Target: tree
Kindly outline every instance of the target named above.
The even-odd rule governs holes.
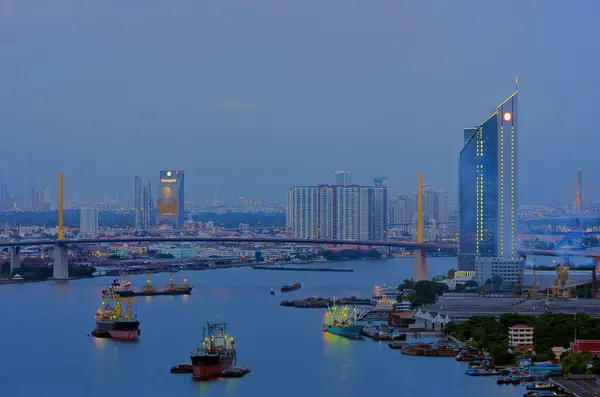
[[[464,283],[464,284],[466,288],[477,288],[478,286],[477,282],[476,282],[473,280],[469,280]]]
[[[458,293],[463,292],[466,288],[465,284],[463,283],[457,283],[455,288],[455,292]]]
[[[592,370],[593,372],[592,354],[589,352],[569,352],[571,353],[561,356],[560,364],[562,368],[565,373],[574,374],[586,374],[589,364],[592,363]]]
[[[398,288],[401,290],[405,290],[405,289],[409,290],[413,290],[415,286],[415,284],[414,280],[410,279],[405,279],[399,286]]]

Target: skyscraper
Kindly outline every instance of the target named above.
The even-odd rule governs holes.
[[[152,224],[153,206],[152,194],[151,183],[152,182],[148,181],[147,186],[143,187],[142,192],[142,209],[141,213],[142,217],[142,228],[146,229],[150,228]]]
[[[94,208],[80,208],[80,236],[94,237],[98,235],[98,209]]]
[[[294,238],[309,238],[314,239],[318,237],[319,217],[318,206],[319,188],[316,186],[308,186],[304,187],[292,187],[291,194],[290,204],[287,208],[292,210],[292,230]]]
[[[162,170],[160,174],[157,202],[157,222],[158,226],[168,226],[174,228],[179,228],[183,226],[185,220],[184,207],[184,170]]]
[[[518,90],[498,105],[493,114],[477,127],[472,127],[464,129],[464,145],[459,158],[459,193],[460,213],[459,270],[475,270],[475,257],[503,258],[509,260],[518,260],[517,245],[516,216],[518,199],[517,188],[518,166],[517,162],[518,112]]]
[[[385,240],[387,235],[388,221],[388,182],[386,177],[378,177],[374,179],[373,215],[373,224],[372,239],[377,240]]]
[[[142,182],[140,176],[135,176],[134,181],[134,210],[135,216],[134,225],[134,229],[137,230],[141,229],[142,221]]]

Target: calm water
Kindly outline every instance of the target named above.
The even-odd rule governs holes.
[[[188,297],[140,297],[136,308],[141,324],[141,339],[136,343],[117,342],[86,336],[95,326],[93,315],[100,302],[100,290],[112,280],[106,277],[61,283],[53,282],[0,286],[0,313],[4,322],[0,329],[0,396],[129,397],[135,395],[148,397],[183,396],[282,396],[290,397],[319,396],[361,396],[399,392],[406,396],[517,397],[524,392],[517,386],[496,386],[494,378],[472,378],[463,374],[466,365],[449,358],[409,357],[388,348],[386,343],[377,343],[369,340],[353,341],[323,333],[321,329],[322,310],[286,308],[279,305],[280,300],[317,296],[370,296],[373,284],[396,284],[411,276],[411,259],[390,260],[345,262],[339,267],[354,267],[354,273],[319,273],[236,269],[179,273],[178,278],[184,274],[195,287],[194,294]],[[239,363],[251,368],[252,373],[244,378],[195,383],[189,374],[170,374],[169,367],[189,360],[189,353],[199,345],[203,326],[207,320],[216,320],[218,315],[226,319],[237,342]],[[455,265],[456,258],[430,258],[433,274],[442,274]],[[304,287],[292,293],[269,296],[269,290],[295,281],[303,282]],[[153,282],[160,286],[168,281],[168,274],[153,275]],[[130,278],[137,288],[143,284],[144,276]]]

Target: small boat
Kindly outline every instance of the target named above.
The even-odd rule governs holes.
[[[529,390],[535,390],[554,391],[558,389],[557,385],[551,382],[535,382],[527,385],[526,384],[526,389]]]
[[[289,285],[285,285],[280,288],[281,292],[290,292],[298,289],[302,286],[299,282],[295,282],[295,283]]]
[[[388,342],[388,347],[392,349],[401,349],[406,345],[406,341],[394,341],[389,343]]]
[[[275,292],[273,288],[271,288],[270,293],[270,295],[275,295]]]
[[[181,365],[177,365],[171,368],[170,372],[173,373],[193,373],[193,369],[192,365],[188,364],[179,364]]]
[[[523,397],[572,397],[573,395],[569,393],[557,391],[530,391],[523,394]]]
[[[466,369],[468,370],[465,370],[465,374],[471,376],[480,376],[482,375],[479,370],[470,369]]]
[[[220,376],[222,377],[229,378],[235,378],[242,377],[250,373],[250,369],[240,365],[235,365],[221,372]]]

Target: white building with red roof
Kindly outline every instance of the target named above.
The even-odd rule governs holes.
[[[522,350],[532,348],[534,343],[533,340],[533,334],[534,328],[525,324],[517,324],[509,328],[509,346],[516,349]]]

